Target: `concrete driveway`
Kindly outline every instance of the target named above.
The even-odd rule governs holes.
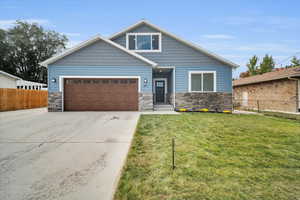
[[[85,199],[94,200],[111,199],[122,167],[125,161],[137,122],[139,116],[139,112],[77,112],[49,113],[44,109],[34,109],[30,110],[25,110],[0,113],[0,200],[14,199],[37,200],[56,199],[81,200]]]

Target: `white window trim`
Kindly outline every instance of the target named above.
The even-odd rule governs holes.
[[[189,80],[188,91],[192,93],[203,93],[216,92],[216,81],[217,83],[216,76],[216,71],[189,71]],[[191,82],[192,84],[191,75],[194,74],[204,74],[207,73],[213,73],[214,77],[214,91],[203,91],[203,76],[201,80],[202,81],[201,86],[201,91],[192,91],[192,89]]]
[[[165,94],[167,94],[168,86],[167,85],[168,83],[167,78],[153,78],[153,87],[154,85],[153,89],[154,89],[153,93],[155,94],[156,93],[155,89],[156,91],[156,86],[155,82],[158,81],[164,81],[165,83]]]
[[[110,79],[117,78],[115,79],[122,78],[127,78],[138,79],[138,92],[141,93],[141,77],[139,76],[59,76],[59,90],[62,94],[62,112],[64,112],[64,79],[67,78],[112,78]]]
[[[155,33],[127,33],[126,36],[126,49],[128,49],[129,51],[138,52],[161,52],[162,47],[161,38],[162,38],[161,33],[153,32]],[[136,36],[139,35],[151,35],[151,50],[131,50],[129,48],[129,36],[131,36],[132,35]],[[158,35],[159,37],[159,49],[157,50],[152,50],[152,35]],[[137,40],[135,40],[135,49],[137,46]]]

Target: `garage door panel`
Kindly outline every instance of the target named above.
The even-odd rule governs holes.
[[[83,111],[114,111],[138,110],[138,79],[66,79],[64,89],[64,110]]]

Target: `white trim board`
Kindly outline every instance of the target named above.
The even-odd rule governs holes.
[[[179,41],[186,45],[191,47],[196,50],[205,54],[217,60],[230,66],[236,68],[240,66],[218,55],[203,48],[198,45],[194,44],[179,37],[154,25],[149,22],[145,20],[141,20],[135,24],[126,28],[119,32],[114,34],[108,38],[111,40],[143,24],[147,25],[152,28],[157,30],[166,35]]]
[[[216,92],[217,90],[216,91],[217,82],[216,75],[216,71],[189,71],[188,76],[188,91],[192,93],[203,93]],[[203,91],[203,75],[201,81],[202,81],[201,85],[202,87],[202,91],[192,91],[191,88],[191,75],[194,74],[203,74],[206,73],[213,73],[214,75],[214,91]]]
[[[144,33],[126,33],[126,48],[131,51],[138,52],[161,52],[162,50],[162,44],[161,40],[162,36],[161,33],[156,32],[150,33],[142,32]],[[137,38],[135,38],[135,50],[130,50],[129,47],[129,36],[133,36],[132,35],[136,36],[141,35],[151,35],[151,50],[140,50],[136,49],[137,47]],[[152,35],[158,35],[159,37],[158,44],[158,48],[159,46],[158,50],[153,50],[152,47]]]
[[[1,74],[10,78],[17,80],[22,80],[22,79],[18,77],[8,73],[1,70],[0,69],[0,74]]]
[[[74,47],[67,50],[44,61],[40,63],[39,64],[46,67],[50,64],[55,62],[65,57],[66,56],[71,54],[83,48],[96,42],[101,40],[119,49],[136,58],[154,67],[158,64],[138,54],[133,51],[130,51],[124,47],[110,40],[100,36],[101,35],[96,35],[90,39],[79,44],[74,46]]]
[[[67,78],[101,78],[99,79],[104,78],[113,78],[111,79],[115,78],[117,79],[118,78],[127,78],[138,79],[138,91],[140,94],[141,90],[141,77],[139,76],[59,76],[59,90],[62,94],[62,113],[64,110],[64,79]]]

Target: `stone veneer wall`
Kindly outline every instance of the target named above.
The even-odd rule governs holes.
[[[208,93],[176,93],[176,107],[198,108],[205,108],[209,109],[209,111],[221,112],[225,110],[232,110],[232,93],[215,92],[212,92]]]
[[[139,93],[139,111],[148,110],[153,110],[153,94],[151,93]]]
[[[234,86],[234,104],[237,109],[244,109],[257,110],[259,107],[259,110],[268,110],[290,112],[297,112],[298,103],[297,86],[297,81],[293,80],[285,79],[277,80],[259,83],[241,86]],[[244,92],[248,93],[248,100],[242,98]]]
[[[51,112],[61,112],[62,110],[62,93],[60,92],[48,92],[48,111]]]
[[[48,95],[48,111],[51,112],[61,112],[62,110],[62,93],[60,92],[49,92]],[[153,110],[153,97],[152,93],[139,93],[139,111],[148,110]]]
[[[172,105],[175,103],[173,101],[174,97],[173,93],[167,93],[167,101],[168,99],[167,103]]]

